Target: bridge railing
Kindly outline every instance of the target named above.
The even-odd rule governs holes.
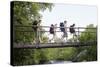
[[[87,33],[85,31],[81,31],[79,30],[92,29],[98,29],[96,28],[91,28],[79,27],[75,27],[73,28],[78,31],[75,32],[81,32],[85,33],[83,32]],[[24,26],[20,25],[15,25],[15,28],[30,28],[34,27],[31,25],[26,25],[28,26],[22,25]],[[15,30],[18,32],[34,32],[33,29],[29,30],[25,30],[21,29],[22,30]],[[60,29],[61,28],[65,28],[69,29],[71,27],[53,27],[60,30],[54,32],[61,32]],[[41,28],[44,29],[49,29],[51,27],[49,26],[39,26]],[[49,32],[49,30],[39,30],[37,31],[44,32]],[[97,32],[87,31],[88,32],[92,33],[96,33]],[[38,26],[34,26],[35,27],[39,27]],[[66,31],[69,32],[71,31]]]
[[[49,39],[48,36],[46,36],[48,39],[47,41],[48,42],[40,42],[40,39],[42,39],[41,35],[40,37],[42,31],[44,33],[42,34],[49,33],[50,26],[41,26],[40,25],[38,29],[37,31],[34,31],[32,27],[34,27],[32,26],[34,25],[26,25],[28,26],[22,25],[24,26],[20,25],[14,25],[13,31],[14,33],[13,34],[14,38],[12,39],[15,39],[16,38],[15,31],[18,35],[18,33],[24,36],[24,35],[28,35],[28,34],[32,35],[32,34],[36,33],[36,35],[30,38],[34,38],[36,39],[33,39],[33,40],[30,45],[30,42],[26,42],[22,43],[19,42],[17,45],[17,48],[35,48],[37,46],[29,46],[33,44],[38,45],[38,48],[40,44],[40,47],[46,48],[47,46],[48,48],[51,47],[49,48],[54,47],[64,47],[69,46],[67,47],[72,46],[73,47],[74,45],[74,48],[76,44],[76,46],[80,44],[81,45],[83,46],[83,44],[87,45],[84,43],[88,43],[89,46],[90,41],[88,42],[82,43],[84,42],[79,43],[81,42],[76,42],[72,43],[70,40],[68,43],[68,41],[64,43],[65,42],[59,42],[61,39],[57,42],[52,43],[50,42],[48,41]],[[97,31],[90,31],[94,29],[97,30],[97,28],[92,28],[78,27],[74,27],[75,31],[77,34],[77,39],[78,39],[81,33],[97,33]],[[54,27],[56,28],[56,32],[55,30],[56,34],[59,34],[61,32],[60,29],[60,28],[64,28],[62,27]],[[68,36],[70,36],[70,33],[69,28],[71,27],[66,27],[67,29],[67,33],[69,33]],[[91,41],[91,43],[94,42],[96,42],[96,40],[92,40],[94,41]],[[89,31],[85,31],[86,29],[91,30]],[[35,27],[38,27],[38,26],[34,26]],[[36,42],[33,42],[34,40]],[[51,44],[52,44],[54,45],[52,46]],[[16,42],[15,45],[16,47]],[[22,46],[25,45],[27,46]],[[18,46],[19,44],[19,47]]]

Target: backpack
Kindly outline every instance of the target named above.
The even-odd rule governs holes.
[[[59,29],[63,32],[65,32],[65,28],[61,28]],[[64,23],[60,23],[60,27],[64,27]]]
[[[54,27],[50,27],[50,31],[49,29],[50,34],[54,34]]]
[[[64,27],[64,23],[60,23],[60,27]]]
[[[38,22],[36,21],[34,21],[32,25],[34,25],[32,27],[34,31],[37,31],[38,26],[37,28],[37,26]]]
[[[73,26],[70,26],[69,30],[70,28],[70,33],[75,33],[75,28],[74,30]]]

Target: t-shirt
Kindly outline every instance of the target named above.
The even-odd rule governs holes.
[[[67,25],[68,24],[64,24],[65,31],[67,34],[67,27],[66,29]]]

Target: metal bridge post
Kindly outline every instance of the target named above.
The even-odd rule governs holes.
[[[79,35],[80,31],[79,30],[79,26],[78,28],[78,35],[77,40],[79,40]]]
[[[37,29],[36,33],[37,31],[36,36],[36,48],[38,48],[40,43],[39,37],[40,35],[39,34],[40,32],[38,27]]]

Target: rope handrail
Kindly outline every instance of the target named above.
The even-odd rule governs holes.
[[[34,27],[32,26],[37,27],[39,27],[35,25],[15,25],[15,27]],[[98,29],[96,28],[92,28],[80,27],[74,27],[75,29],[79,28],[80,29]],[[50,26],[39,26],[40,27],[46,28],[50,28]],[[69,27],[53,27],[56,28],[71,28]]]
[[[32,30],[16,30],[16,32],[35,32]],[[97,33],[95,32],[87,31],[89,32],[81,31],[74,31],[76,32],[87,33]],[[42,30],[39,32],[50,32],[48,31],[42,31]],[[54,31],[57,32],[62,32],[60,31]],[[69,32],[71,31],[66,31]]]
[[[36,42],[35,45],[31,45],[31,44],[23,43],[26,44],[26,46],[23,46],[20,43],[17,44],[17,46],[14,47],[14,48],[37,48],[38,47],[38,48],[55,48],[56,47],[58,48],[58,47],[77,47],[77,46],[87,46],[90,45],[90,43],[94,44],[92,42],[94,42],[93,40],[92,42],[77,42],[76,43],[75,42],[73,43],[73,42],[67,42],[67,43],[55,43],[55,45],[54,44],[52,45],[52,43],[43,44],[43,43],[39,42],[40,40],[39,40],[40,35],[39,32],[50,32],[46,30],[37,30],[37,31],[35,31],[35,32],[37,32],[37,35],[36,35]],[[82,33],[83,32],[83,33],[88,33],[89,32],[89,33],[96,33],[96,31],[82,31],[82,30],[80,31],[80,29],[97,29],[97,28],[74,27],[75,29],[78,29],[75,32],[78,32],[78,37],[77,38],[79,37],[80,34],[80,32]],[[28,28],[26,29],[26,30],[22,28],[22,29],[19,28],[19,29],[15,29],[15,32],[23,32],[23,35],[24,35],[24,32],[34,32],[34,30],[32,29],[29,30]],[[33,25],[32,26],[29,25],[29,26],[15,25],[14,27],[16,28],[16,27],[31,27],[32,28],[33,27]],[[45,28],[50,28],[50,26],[38,26],[44,28],[45,27]],[[65,28],[65,27],[55,27],[55,28]],[[60,30],[59,31],[57,30],[55,32],[62,32]],[[68,29],[67,32],[71,32]],[[70,28],[70,27],[66,27],[66,28]],[[18,46],[18,44],[22,46]],[[87,45],[87,43],[89,43],[88,45]],[[86,44],[84,45],[84,44]],[[36,45],[38,45],[36,46]],[[27,29],[28,29],[28,30]],[[97,41],[96,41],[97,42]],[[40,45],[39,44],[40,44]],[[57,45],[58,44],[58,45]],[[78,45],[77,44],[78,44]],[[38,46],[39,45],[39,46]]]

